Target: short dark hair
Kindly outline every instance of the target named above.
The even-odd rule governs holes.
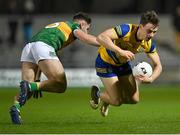
[[[84,20],[89,24],[91,24],[91,18],[85,13],[83,12],[79,12],[77,13],[73,16],[73,20],[77,19],[81,20],[80,19]]]
[[[141,15],[141,19],[140,24],[144,24],[142,25],[149,23],[153,23],[151,24],[158,25],[159,23],[159,18],[155,11],[151,10],[153,11],[148,11],[144,13]]]

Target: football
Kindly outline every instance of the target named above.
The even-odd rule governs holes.
[[[133,74],[133,76],[140,76],[138,75],[142,76],[145,76],[150,77],[151,76],[153,71],[151,65],[149,63],[145,62],[141,62],[139,63],[135,66],[134,66],[132,70]]]

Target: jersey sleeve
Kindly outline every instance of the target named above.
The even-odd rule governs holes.
[[[72,26],[72,30],[74,38],[77,39],[77,38],[74,33],[75,33],[76,30],[80,29],[80,28],[79,24],[75,23],[73,23]]]
[[[118,37],[121,38],[127,35],[130,30],[130,25],[128,24],[122,24],[120,25],[116,25],[118,26],[114,27],[114,29]]]
[[[153,53],[157,52],[156,49],[156,43],[152,41],[149,43],[149,44],[148,48],[144,51],[147,53]]]
[[[73,23],[72,27],[72,31],[77,30],[75,29],[80,29],[79,24],[75,23]]]

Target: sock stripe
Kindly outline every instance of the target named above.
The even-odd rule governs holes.
[[[37,90],[40,90],[40,82],[36,82],[37,86]]]
[[[15,101],[14,104],[15,107],[19,109],[21,108],[20,103],[17,101]]]

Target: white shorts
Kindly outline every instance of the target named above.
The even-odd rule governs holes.
[[[23,49],[21,56],[21,62],[25,61],[27,62],[31,62],[37,64],[39,64],[37,63],[41,60],[48,59],[55,59],[59,60],[53,47],[50,46],[43,42],[39,41],[38,42],[34,42],[26,44],[26,45]]]

